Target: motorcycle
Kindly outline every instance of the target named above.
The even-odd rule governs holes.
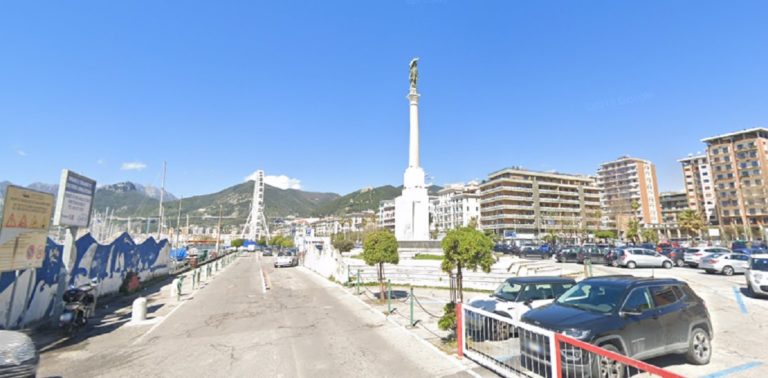
[[[95,313],[96,305],[96,290],[99,282],[94,278],[87,284],[76,287],[73,285],[63,294],[64,309],[59,319],[59,326],[66,335],[71,335],[79,328],[87,324],[88,319]]]

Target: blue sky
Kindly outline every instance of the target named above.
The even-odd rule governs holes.
[[[649,159],[656,163],[662,190],[683,188],[678,158],[703,149],[702,137],[768,124],[768,29],[764,24],[767,2],[659,1],[627,2],[602,1],[580,2],[414,0],[328,1],[21,1],[0,3],[0,178],[23,184],[57,181],[61,168],[69,168],[107,184],[127,180],[159,186],[163,160],[168,162],[167,190],[185,196],[208,193],[240,182],[256,169],[298,180],[302,189],[345,193],[362,187],[401,183],[407,160],[408,110],[407,104],[408,62],[414,56],[420,56],[422,164],[437,185],[482,178],[496,169],[516,165],[531,169],[592,174],[600,163],[626,154]]]

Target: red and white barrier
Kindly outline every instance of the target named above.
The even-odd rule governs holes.
[[[681,376],[649,364],[561,334],[463,304],[457,304],[457,340],[459,348],[458,355],[467,357],[504,377],[530,376],[551,378],[592,377],[642,377],[653,376],[667,378],[680,378]]]

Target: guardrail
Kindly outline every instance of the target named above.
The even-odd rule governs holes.
[[[457,338],[460,356],[465,356],[504,377],[513,377],[526,376],[552,378],[625,377],[643,377],[654,376],[666,378],[681,378],[681,376],[649,364],[622,355],[616,352],[583,342],[556,332],[508,318],[504,316],[486,311],[464,304],[457,304]]]

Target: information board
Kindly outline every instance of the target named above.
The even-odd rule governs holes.
[[[89,227],[90,219],[96,187],[96,181],[68,170],[64,169],[62,172],[54,217],[54,225],[61,226]]]
[[[54,200],[53,195],[16,186],[8,186],[5,196],[3,210],[2,223],[0,227],[0,271],[8,271],[35,268],[39,268],[44,260],[46,243]]]

